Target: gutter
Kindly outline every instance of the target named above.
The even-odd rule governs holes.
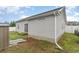
[[[56,34],[56,20],[57,20],[56,16],[60,14],[58,13],[57,15],[56,12],[54,12],[55,18],[55,43],[58,48],[62,50],[64,49],[57,43]],[[61,10],[60,9],[60,11],[61,11]]]

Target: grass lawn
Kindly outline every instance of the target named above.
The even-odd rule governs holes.
[[[35,39],[30,37],[31,38],[28,38],[26,42],[20,43],[18,45],[10,47],[6,49],[4,49],[6,50],[2,52],[6,52],[6,53],[8,52],[19,53],[17,52],[22,53],[28,53],[26,52],[30,53],[35,52],[35,53],[40,52],[42,53],[43,51],[44,53],[51,52],[49,53],[55,52],[59,52],[57,53],[62,52],[62,53],[67,52],[79,52],[79,36],[77,36],[71,33],[64,33],[64,34],[60,39],[58,42],[58,44],[62,47],[63,47],[64,50],[59,50],[61,49],[56,48],[56,45],[52,43],[46,41],[40,40]],[[22,35],[20,36],[16,35],[12,36],[17,38],[18,36],[18,38],[21,37],[22,37]],[[13,33],[11,34],[15,34],[17,33]],[[25,35],[25,37],[26,37],[26,36]]]
[[[79,36],[77,36],[71,33],[64,33],[64,34],[59,41],[59,43],[63,48],[65,52],[79,52]]]
[[[21,38],[26,38],[28,36],[24,34],[26,34],[27,33],[23,33],[13,32],[9,32],[9,39],[11,40],[15,40]]]

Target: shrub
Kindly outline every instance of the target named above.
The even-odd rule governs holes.
[[[74,34],[78,36],[79,36],[79,30],[77,29],[75,29]]]

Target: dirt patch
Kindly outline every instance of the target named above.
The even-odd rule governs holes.
[[[59,52],[59,50],[55,49],[55,45],[52,45],[54,44],[46,41],[39,40],[29,37],[26,41],[18,44],[18,45],[10,47],[4,51],[2,52],[6,52],[7,54],[7,52],[12,53],[46,53]]]

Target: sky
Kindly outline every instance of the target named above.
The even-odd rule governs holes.
[[[51,10],[52,10],[59,7],[60,6],[33,6],[19,7],[12,6],[2,7],[0,5],[0,22],[6,22],[17,21],[23,18],[31,16],[37,14]],[[79,13],[79,6],[69,6],[71,7],[66,7],[66,13],[68,22],[69,21],[79,21],[79,17],[78,19]]]
[[[67,21],[78,21],[79,23],[79,6],[69,6],[71,7],[66,7],[66,9]]]

